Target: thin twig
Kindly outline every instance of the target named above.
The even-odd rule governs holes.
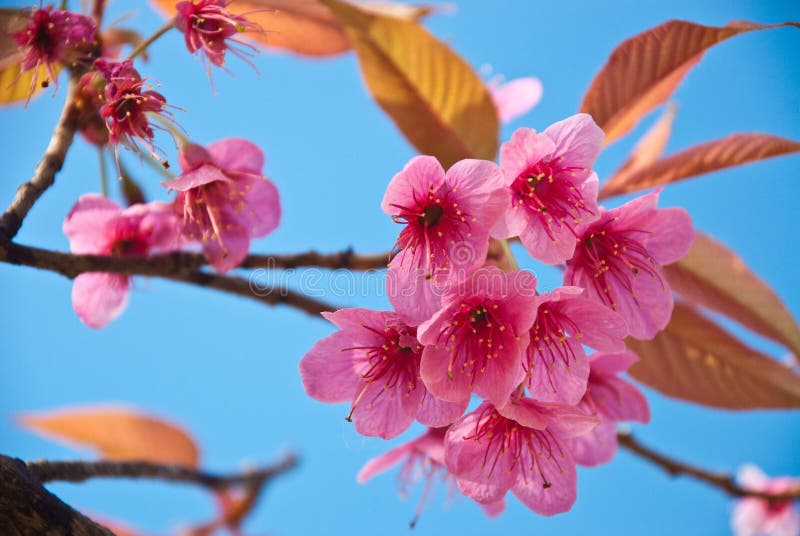
[[[64,106],[47,148],[31,179],[19,187],[11,204],[0,219],[0,241],[10,241],[18,232],[25,217],[39,198],[54,182],[55,175],[62,167],[78,126],[78,114],[73,104],[73,99],[78,73],[72,73],[67,89]]]
[[[717,488],[734,497],[756,497],[772,502],[790,501],[800,499],[800,485],[782,493],[770,493],[748,489],[737,484],[734,478],[730,475],[711,471],[673,459],[642,444],[629,433],[625,432],[617,432],[619,445],[642,458],[658,466],[672,476],[685,475],[704,482]]]
[[[143,52],[147,50],[148,47],[174,27],[174,20],[170,19],[166,23],[150,36],[139,44],[129,55],[127,59],[130,60],[134,59]]]
[[[205,264],[205,259],[195,254],[185,253],[176,253],[149,258],[143,257],[128,258],[93,255],[76,255],[19,245],[12,243],[4,244],[0,243],[0,262],[33,267],[52,271],[71,278],[86,272],[103,272],[130,275],[152,276],[214,289],[246,297],[270,305],[282,304],[294,307],[315,316],[322,312],[335,310],[334,306],[285,288],[266,287],[243,278],[199,271],[199,267]]]
[[[57,481],[80,482],[95,478],[135,478],[154,479],[195,484],[216,490],[258,482],[263,482],[288,471],[296,466],[298,461],[294,454],[288,454],[276,464],[266,467],[231,475],[219,475],[196,470],[186,466],[137,461],[44,461],[26,462],[27,469],[42,483]]]

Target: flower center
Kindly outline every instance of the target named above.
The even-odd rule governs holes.
[[[539,364],[551,370],[559,361],[568,369],[577,359],[570,338],[578,339],[582,337],[579,327],[565,315],[558,310],[543,306],[538,309],[536,321],[530,332],[530,344],[527,350],[527,360],[523,364],[527,374],[529,387],[532,383],[532,371]],[[555,390],[552,374],[546,374],[551,387]]]

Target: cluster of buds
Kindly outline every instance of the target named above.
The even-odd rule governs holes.
[[[402,226],[387,274],[387,293],[394,310],[344,309],[325,315],[339,330],[316,343],[299,364],[305,391],[316,400],[332,403],[350,402],[349,419],[360,434],[388,439],[398,436],[416,421],[430,428],[422,436],[368,463],[358,478],[362,481],[407,458],[403,474],[410,478],[410,467],[421,462],[428,478],[443,477],[493,515],[498,513],[509,490],[530,509],[545,516],[569,510],[576,499],[576,463],[589,466],[608,462],[616,452],[616,422],[625,421],[649,422],[647,399],[632,384],[619,377],[639,358],[625,347],[625,337],[651,338],[669,322],[673,296],[660,268],[685,256],[695,236],[691,221],[683,208],[658,209],[658,190],[609,211],[597,203],[598,177],[592,169],[605,137],[589,115],[578,114],[538,132],[522,127],[501,148],[500,166],[484,160],[462,160],[445,171],[434,157],[416,156],[390,181],[381,208]],[[536,276],[524,270],[505,271],[486,262],[490,241],[518,238],[531,256],[542,263],[565,266],[563,286],[546,293],[538,293]]]

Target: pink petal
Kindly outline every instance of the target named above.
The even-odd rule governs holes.
[[[627,326],[625,320],[618,314],[594,300],[580,296],[563,303],[562,310],[577,326],[581,334],[580,342],[585,345],[598,350],[609,352],[621,352],[625,350],[624,338],[627,334]]]
[[[411,443],[406,443],[388,451],[385,453],[369,460],[362,468],[357,475],[357,482],[363,484],[373,477],[385,472],[399,463],[406,455],[410,454],[412,445]]]
[[[626,321],[630,335],[641,340],[650,340],[661,330],[665,328],[671,317],[674,304],[672,292],[666,280],[655,279],[642,272],[633,277],[633,289],[634,297],[629,296],[626,291],[620,288],[616,289],[618,297],[617,301],[618,307],[617,311]]]
[[[300,361],[299,369],[305,391],[311,397],[321,402],[336,403],[352,401],[357,391],[360,381],[355,369],[352,352],[346,352],[342,350],[353,346],[353,334],[346,331],[340,331],[318,341]]]
[[[753,464],[746,464],[741,467],[737,473],[737,479],[740,484],[748,489],[760,491],[765,490],[769,484],[769,478],[760,468]]]
[[[612,376],[621,373],[626,372],[639,358],[633,351],[625,350],[624,351],[611,353],[598,352],[590,356],[590,364],[592,372],[597,372],[606,375]]]
[[[368,326],[382,330],[387,324],[389,319],[393,319],[394,315],[392,312],[385,312],[362,308],[344,308],[333,312],[324,312],[321,314],[324,318],[343,330],[352,329],[357,334],[370,332],[362,328]]]
[[[72,299],[73,307],[82,322],[88,326],[97,329],[101,328],[116,318],[124,309],[127,303],[130,277],[122,275],[103,273],[84,273],[75,278],[72,291]]]
[[[180,223],[176,214],[171,205],[159,202],[151,202],[146,205],[147,211],[140,225],[141,231],[149,237],[149,245],[148,254],[154,254],[168,252],[177,249],[179,244],[180,228]]]
[[[420,368],[420,375],[429,392],[435,397],[445,401],[461,404],[469,401],[470,395],[470,380],[463,374],[455,373],[451,378],[448,369],[450,357],[450,352],[443,346],[432,345],[425,347],[422,356]]]
[[[402,384],[393,389],[387,389],[385,381],[374,381],[366,384],[360,383],[359,391],[363,388],[363,393],[359,393],[359,398],[352,413],[352,419],[358,432],[363,435],[372,437],[376,436],[386,439],[391,439],[405,431],[413,422],[425,390],[423,385],[419,382],[413,391],[408,391],[407,385]]]
[[[250,242],[250,236],[246,229],[240,225],[234,224],[229,225],[224,221],[221,226],[223,230],[218,239],[213,239],[209,240],[202,245],[206,256],[209,262],[217,272],[223,274],[237,267],[247,256],[249,252]]]
[[[500,163],[505,176],[505,185],[510,186],[518,176],[526,171],[536,163],[552,154],[556,149],[556,145],[550,137],[544,134],[537,134],[535,130],[527,128],[520,128],[515,131],[509,141],[502,144],[500,151]]]
[[[380,207],[386,214],[395,215],[400,212],[395,206],[403,206],[408,207],[415,206],[414,193],[428,193],[430,186],[437,188],[444,183],[445,172],[436,157],[423,155],[412,158],[404,167],[402,171],[398,173],[393,177],[388,186]]]
[[[645,423],[649,422],[650,418],[649,406],[645,396],[634,386],[619,377],[603,377],[601,381],[595,381],[591,383],[591,397],[598,410],[604,417],[616,421],[635,421]]]
[[[592,168],[602,148],[605,137],[604,132],[596,124],[590,115],[583,113],[579,113],[549,126],[544,132],[555,144],[555,154],[564,157],[570,166],[575,166],[587,168]]]
[[[236,212],[235,217],[240,223],[249,229],[252,237],[262,237],[268,234],[278,227],[281,216],[281,209],[278,190],[274,184],[269,179],[244,176],[237,179],[236,188],[246,191],[243,207],[231,207]]]
[[[224,174],[220,168],[214,165],[208,164],[191,170],[181,174],[179,177],[169,180],[161,182],[162,186],[169,189],[182,192],[217,181],[232,182],[231,178]]]
[[[539,403],[538,405],[541,411],[546,415],[549,420],[548,430],[555,432],[561,438],[566,439],[583,435],[590,432],[600,423],[600,419],[596,416],[587,414],[576,407],[558,404],[547,404]]]
[[[468,192],[470,196],[490,195],[503,187],[504,183],[504,176],[502,171],[494,162],[476,159],[464,159],[455,163],[446,173],[446,182],[462,193]],[[495,207],[484,207],[485,211],[500,213],[509,201],[507,197],[501,196],[494,200]],[[491,222],[479,222],[487,226],[491,226]]]
[[[496,408],[499,413],[506,418],[511,419],[528,428],[543,430],[547,428],[549,420],[546,414],[542,411],[540,406],[532,400],[528,398],[523,398],[518,401],[515,401],[501,408]]]
[[[401,266],[394,258],[387,271],[387,295],[392,306],[408,325],[415,326],[423,323],[441,308],[442,290],[438,285],[436,278],[426,279],[423,274],[413,269]],[[398,256],[403,255],[402,251]]]
[[[532,459],[531,449],[521,449],[522,456],[517,462],[521,467],[538,468],[527,472],[520,471],[517,479],[512,489],[512,493],[525,505],[538,514],[548,516],[568,511],[576,501],[577,485],[577,476],[575,464],[565,444],[553,436],[548,436],[548,444],[540,444],[536,450],[543,453],[538,456],[538,462]],[[544,454],[549,451],[553,451],[552,457]]]
[[[516,340],[509,338],[504,343],[505,348],[503,353],[498,357],[491,360],[483,371],[478,372],[474,388],[476,394],[489,401],[496,407],[505,406],[509,401],[512,394],[523,380],[525,376],[525,372],[522,366],[522,355],[529,342],[529,334],[525,332],[518,335]]]
[[[528,219],[524,210],[518,209],[514,209],[514,207],[508,207],[492,228],[490,233],[493,238],[504,239],[519,236],[526,227],[528,223]]]
[[[417,421],[425,425],[432,427],[440,427],[447,426],[454,422],[463,415],[469,403],[469,399],[466,399],[461,402],[450,402],[437,399],[432,393],[427,392],[423,397],[417,412],[416,417]]]
[[[196,168],[204,164],[213,164],[213,159],[206,149],[200,145],[192,143],[188,143],[184,145],[179,154],[179,164],[182,171],[185,172]]]
[[[691,218],[686,210],[681,208],[665,208],[657,211],[652,220],[652,233],[645,243],[648,251],[657,262],[663,265],[670,264],[679,260],[686,256],[689,251],[694,240],[695,234]]]
[[[546,223],[538,218],[528,218],[525,214],[525,209],[520,208],[509,211],[519,214],[524,219],[526,224],[519,234],[521,243],[532,257],[546,264],[554,265],[563,263],[573,256],[576,246],[575,234],[565,225],[561,225],[556,222],[551,224],[550,231],[552,238],[547,233]]]
[[[617,448],[616,427],[614,422],[606,420],[602,422],[592,430],[586,434],[567,440],[567,444],[575,461],[580,465],[592,467],[610,462],[613,458]]]
[[[85,194],[79,198],[68,214],[63,224],[63,231],[70,241],[70,248],[72,252],[82,254],[105,254],[112,238],[108,226],[111,221],[119,217],[122,209],[114,202],[99,194]]]
[[[557,358],[551,363],[543,361],[540,350],[534,350],[533,360],[526,383],[527,388],[532,397],[542,402],[558,402],[573,405],[578,403],[585,393],[589,376],[589,361],[580,343],[573,339],[567,339],[563,342],[545,343],[564,345],[570,349],[564,352],[575,357],[568,365],[561,359]],[[531,341],[528,355],[541,342]],[[544,359],[550,359],[545,354]]]
[[[501,122],[507,123],[527,113],[541,100],[543,89],[540,79],[533,77],[526,77],[513,80],[495,87],[489,88]]]
[[[493,503],[485,504],[480,504],[485,513],[489,518],[493,518],[497,517],[504,511],[505,507],[505,500],[501,498],[501,500]]]
[[[216,165],[227,171],[238,171],[240,172],[261,175],[264,165],[264,155],[261,149],[253,143],[247,140],[239,138],[229,138],[212,143],[206,147],[212,157]]]

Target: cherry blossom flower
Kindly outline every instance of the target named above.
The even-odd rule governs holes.
[[[585,392],[589,375],[589,361],[582,345],[604,351],[623,351],[625,347],[624,339],[627,333],[625,321],[620,316],[594,300],[584,297],[582,288],[565,286],[539,297],[536,320],[530,331],[530,341],[524,362],[527,375],[525,384],[531,396],[541,402],[558,402],[570,405],[578,404]]]
[[[519,237],[524,247],[534,258],[549,264],[559,264],[573,256],[580,225],[597,219],[600,213],[597,205],[598,177],[591,169],[601,149],[604,137],[603,133],[588,114],[577,114],[548,127],[542,134],[527,128],[518,129],[509,141],[502,145],[500,153],[501,167],[505,176],[505,183],[511,194],[511,200],[507,210],[492,231],[494,238]]]
[[[424,346],[421,363],[421,377],[428,389],[438,398],[453,402],[468,401],[473,391],[498,406],[504,406],[526,375],[521,362],[529,341],[529,333],[536,316],[535,276],[527,272],[521,271],[506,273],[495,267],[486,267],[474,273],[468,280],[451,288],[444,294],[442,309],[419,327],[418,338]]]
[[[539,514],[549,516],[569,510],[576,499],[577,474],[575,464],[565,443],[568,438],[587,433],[598,423],[597,419],[568,406],[538,404],[527,397],[499,409],[488,402],[482,403],[475,411],[464,416],[450,427],[445,439],[445,460],[448,470],[453,474],[462,493],[482,504],[490,504],[501,500],[509,490],[530,509]]]
[[[501,123],[508,123],[527,113],[538,104],[542,97],[543,89],[541,81],[534,77],[525,77],[503,83],[495,82],[489,82],[488,87],[497,110]]]
[[[589,356],[590,372],[586,394],[578,406],[585,413],[597,416],[601,421],[596,428],[584,435],[568,440],[568,445],[575,461],[580,465],[594,466],[609,462],[615,456],[617,445],[616,422],[634,421],[646,424],[650,419],[649,405],[643,393],[631,383],[618,377],[620,373],[627,371],[630,366],[639,359],[631,350],[618,353],[596,353]]]
[[[404,225],[396,244],[401,250],[390,262],[387,283],[389,299],[397,312],[406,317],[409,322],[416,325],[427,319],[440,307],[442,290],[452,282],[462,280],[485,262],[489,240],[489,230],[502,213],[507,203],[507,194],[502,187],[502,174],[494,163],[482,160],[463,160],[453,165],[446,173],[438,161],[432,156],[419,156],[412,159],[390,182],[381,205],[383,211],[392,216],[394,221]]]
[[[12,40],[26,52],[21,63],[21,71],[35,70],[31,84],[30,95],[38,83],[39,67],[44,66],[48,77],[41,83],[44,88],[52,81],[57,85],[57,64],[76,61],[86,55],[88,46],[94,42],[96,33],[96,24],[92,18],[81,14],[62,10],[54,10],[52,5],[44,8],[34,9],[26,27],[12,34]]]
[[[800,536],[800,513],[794,503],[788,500],[770,503],[766,500],[754,497],[746,497],[737,501],[732,517],[732,527],[736,536]],[[775,478],[770,478],[754,465],[746,465],[739,470],[738,479],[741,485],[749,490],[779,494],[800,487],[800,478],[785,477]]]
[[[420,379],[420,361],[423,348],[416,338],[416,328],[406,325],[396,313],[354,308],[341,310],[322,314],[341,330],[317,342],[301,361],[300,370],[306,392],[313,398],[329,403],[351,402],[351,409],[347,419],[353,421],[358,432],[368,436],[378,436],[387,439],[397,436],[408,428],[415,419],[428,426],[440,427],[452,423],[464,413],[468,401],[454,403],[438,400],[430,394]]]
[[[247,20],[245,16],[232,13],[227,9],[232,0],[198,0],[196,1],[181,1],[176,4],[177,13],[174,22],[176,28],[184,33],[187,48],[191,54],[199,52],[208,75],[211,76],[211,65],[223,67],[227,49],[256,69],[249,59],[257,49],[233,37],[242,32],[263,32],[262,28],[257,24]]]
[[[152,156],[168,167],[162,156],[163,152],[156,147],[153,141],[155,127],[151,123],[147,113],[163,116],[167,121],[171,121],[171,115],[167,110],[166,99],[159,93],[151,89],[147,89],[147,83],[133,66],[133,60],[114,62],[99,58],[94,65],[103,75],[106,81],[104,94],[105,102],[100,111],[109,131],[109,142],[117,148],[119,143],[136,152],[142,152],[137,140],[144,142]]]
[[[141,256],[169,251],[177,248],[179,228],[177,219],[169,204],[156,202],[136,205],[124,209],[112,201],[98,194],[87,194],[80,197],[69,213],[63,224],[63,231],[69,239],[71,252],[81,254],[94,254],[116,256]],[[73,307],[83,323],[93,328],[101,328],[118,316],[126,306],[131,277],[125,275],[89,272],[79,275],[75,280],[72,292]]]
[[[205,147],[194,144],[186,144],[179,155],[181,175],[174,179],[162,182],[163,186],[179,192],[174,204],[182,215],[184,238],[193,241],[200,241],[211,265],[219,272],[224,273],[239,265],[248,254],[251,238],[266,236],[278,226],[281,213],[278,191],[273,183],[262,174],[264,163],[263,152],[253,143],[243,139],[231,138],[215,142]]]
[[[565,284],[584,287],[587,295],[603,303],[620,314],[627,321],[629,334],[638,339],[650,339],[669,322],[673,306],[673,298],[671,290],[661,271],[661,266],[675,262],[687,254],[695,237],[690,216],[683,208],[657,209],[659,189],[611,210],[601,209],[600,220],[584,227],[573,258],[568,262],[564,277]]]
[[[402,462],[398,480],[402,497],[406,497],[412,488],[421,480],[425,481],[423,492],[411,526],[413,528],[420,517],[423,507],[433,488],[437,479],[446,483],[452,495],[455,481],[447,471],[444,460],[444,439],[448,428],[430,428],[422,435],[387,452],[368,461],[358,474],[357,481],[362,484],[374,477],[389,470]],[[497,517],[505,508],[504,499],[481,507],[489,517]]]

